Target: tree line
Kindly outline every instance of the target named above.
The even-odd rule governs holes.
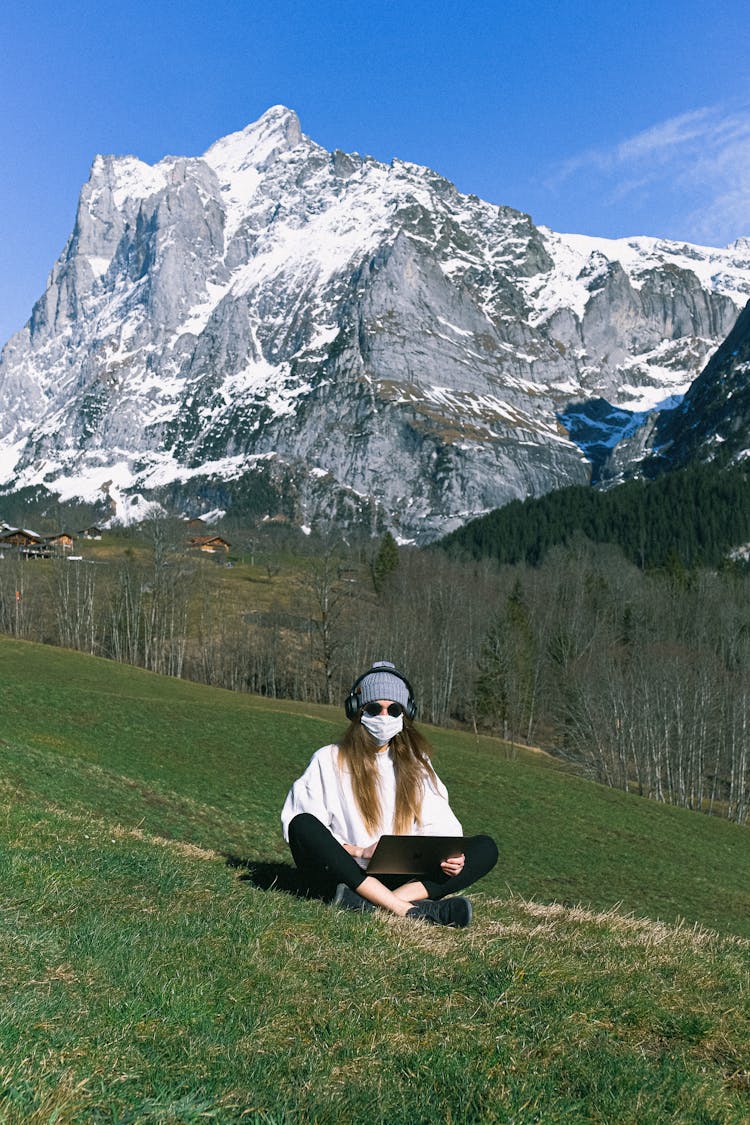
[[[592,542],[617,544],[628,559],[643,569],[678,564],[687,567],[722,565],[732,549],[750,542],[750,477],[742,466],[724,470],[711,465],[697,465],[650,480],[642,479],[627,481],[605,492],[586,486],[570,486],[537,498],[515,501],[461,527],[444,538],[439,546],[457,557],[475,558],[492,557],[500,563],[540,563],[551,548],[568,543],[577,535],[583,534]]]

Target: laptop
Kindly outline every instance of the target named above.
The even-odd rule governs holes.
[[[444,860],[464,853],[465,841],[463,837],[396,835],[382,835],[366,868],[367,874],[421,875],[439,869],[440,863]]]

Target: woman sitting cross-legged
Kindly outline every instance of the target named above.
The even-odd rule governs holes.
[[[367,875],[367,865],[382,834],[426,836],[462,836],[462,827],[449,806],[447,791],[430,764],[430,745],[413,723],[416,707],[410,684],[391,662],[379,661],[356,680],[344,705],[350,724],[339,743],[325,746],[314,754],[304,774],[292,785],[282,811],[282,827],[296,865],[313,891],[332,894],[334,903],[346,909],[365,911],[379,908],[400,916],[456,927],[468,926],[473,912],[468,898],[457,895],[493,869],[498,855],[494,841],[486,834],[462,839],[462,854],[446,859],[427,873],[416,877]]]

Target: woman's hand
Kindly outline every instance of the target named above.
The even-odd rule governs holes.
[[[462,854],[458,856],[451,857],[441,862],[441,868],[446,875],[453,876],[459,875],[465,865],[465,856]]]
[[[360,858],[368,860],[371,858],[375,850],[378,841],[366,847],[362,847],[345,843],[342,845],[347,852],[355,858]]]

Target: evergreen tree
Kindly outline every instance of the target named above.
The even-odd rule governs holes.
[[[501,732],[504,738],[529,741],[535,717],[537,689],[537,662],[536,642],[522,585],[519,578],[514,585],[503,608],[491,624],[482,647],[477,684],[477,705],[480,716]]]
[[[377,554],[372,565],[372,575],[373,583],[376,593],[381,593],[386,578],[397,569],[399,564],[399,549],[391,532],[387,531],[382,540]]]
[[[750,542],[750,478],[743,465],[726,470],[713,465],[698,465],[651,480],[632,480],[604,492],[585,486],[573,486],[536,498],[512,502],[450,534],[439,545],[458,557],[494,557],[499,563],[541,565],[550,548],[570,544],[576,534],[583,533],[591,542],[616,544],[641,570],[674,566],[677,559],[683,567],[719,566],[731,549]]]

